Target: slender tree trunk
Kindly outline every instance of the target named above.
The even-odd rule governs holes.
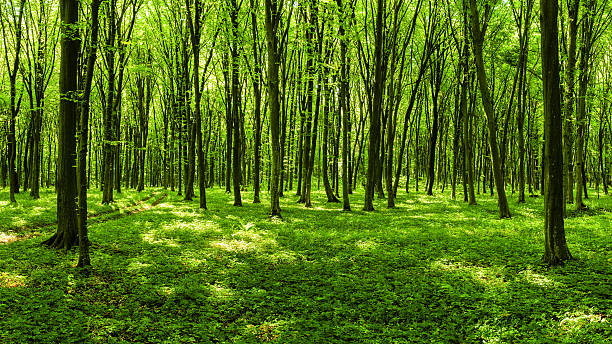
[[[589,81],[590,69],[590,59],[593,31],[593,12],[595,9],[595,0],[587,0],[586,11],[582,20],[581,37],[579,84],[576,117],[576,125],[577,129],[575,154],[576,158],[576,192],[575,196],[576,208],[579,211],[588,208],[583,202],[583,193],[586,188],[584,173],[585,156],[584,149],[585,138],[587,127],[586,111],[587,91]]]
[[[383,68],[382,64],[383,56],[383,41],[385,2],[384,0],[377,0],[377,10],[375,30],[374,77],[373,91],[374,93],[371,107],[370,120],[368,155],[367,175],[365,192],[364,211],[374,211],[373,201],[375,185],[377,181],[377,172],[379,169],[379,157],[381,122],[382,100],[384,84],[383,79]]]
[[[477,6],[475,0],[470,0],[471,20],[471,24],[473,40],[473,51],[476,63],[478,82],[487,119],[488,138],[491,156],[491,162],[497,193],[500,218],[510,218],[511,216],[505,192],[504,186],[503,173],[500,160],[496,134],[497,128],[493,105],[489,90],[482,53],[482,48],[484,37],[484,33],[481,29]]]
[[[103,168],[102,184],[103,194],[102,203],[107,204],[113,202],[114,179],[113,172],[114,161],[113,156],[113,147],[112,142],[114,142],[114,115],[113,106],[114,102],[115,66],[115,41],[116,31],[115,14],[116,0],[110,0],[107,4],[108,27],[106,59],[108,71],[108,85],[107,90],[106,109],[104,109],[104,134],[102,170]]]
[[[279,198],[280,160],[279,119],[280,113],[279,90],[279,50],[283,50],[279,45],[277,33],[280,28],[280,22],[278,4],[278,0],[265,0],[265,23],[268,55],[267,59],[268,77],[268,87],[270,110],[270,126],[272,146],[272,170],[270,190],[271,196],[271,209],[270,213],[272,217],[281,217],[281,212]]]
[[[21,98],[17,99],[16,79],[19,72],[20,59],[19,57],[22,45],[22,26],[25,4],[25,0],[21,0],[18,12],[12,14],[17,17],[12,23],[15,36],[15,53],[11,69],[9,61],[8,49],[5,53],[6,62],[9,76],[10,92],[10,109],[9,126],[7,134],[8,152],[9,197],[11,202],[16,203],[15,194],[19,192],[19,187],[18,176],[15,164],[17,153],[16,128],[16,118],[20,108]],[[7,48],[6,40],[8,32],[5,31],[5,24],[3,21],[2,27],[5,43],[4,47]]]
[[[568,11],[568,38],[569,44],[567,54],[567,60],[565,68],[565,76],[564,80],[565,86],[564,103],[563,116],[564,114],[563,129],[563,147],[564,177],[564,196],[566,203],[573,203],[574,168],[573,163],[573,155],[572,153],[573,139],[574,106],[575,98],[574,94],[575,84],[576,58],[578,25],[578,18],[580,6],[580,0],[569,0],[567,9]]]
[[[90,96],[97,52],[98,36],[98,14],[101,0],[94,0],[91,4],[91,36],[89,45],[87,48],[87,59],[84,90],[81,101],[80,116],[80,125],[78,145],[78,154],[77,163],[78,173],[77,178],[78,200],[78,216],[79,258],[77,266],[82,267],[86,267],[91,265],[90,260],[89,248],[90,244],[88,236],[87,223],[87,176],[86,178],[89,130]]]
[[[339,11],[339,19],[340,25],[339,30],[341,55],[340,56],[341,63],[340,70],[340,86],[339,103],[340,107],[339,111],[342,115],[342,185],[343,211],[351,211],[349,198],[350,188],[349,163],[349,136],[350,114],[347,105],[349,101],[348,96],[348,88],[347,57],[346,57],[348,48],[345,24],[346,26],[345,9],[342,0],[336,0]]]
[[[240,68],[239,61],[240,57],[238,43],[238,10],[236,0],[230,0],[230,16],[232,27],[232,45],[231,49],[232,65],[231,97],[233,132],[232,168],[232,176],[234,199],[234,206],[242,206],[240,187],[242,181],[241,156],[241,151],[242,145],[240,128],[241,126],[242,116],[240,106],[240,89],[239,72]]]

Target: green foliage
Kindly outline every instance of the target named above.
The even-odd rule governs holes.
[[[611,239],[608,232],[612,221],[611,199],[591,200],[592,213],[567,219],[567,240],[576,259],[563,267],[550,269],[540,264],[542,249],[542,199],[529,199],[526,205],[515,205],[513,220],[496,220],[496,201],[481,194],[478,206],[470,207],[459,201],[450,201],[446,193],[432,198],[418,194],[400,195],[397,209],[385,210],[381,199],[376,204],[378,212],[342,212],[333,204],[324,204],[325,194],[313,193],[315,208],[307,209],[295,204],[293,198],[282,199],[284,221],[272,220],[263,215],[267,203],[233,207],[231,197],[218,190],[208,190],[209,211],[198,210],[196,202],[183,202],[182,197],[172,196],[153,208],[148,200],[149,210],[91,225],[93,276],[83,277],[70,265],[77,259],[74,251],[66,255],[38,246],[54,229],[46,229],[31,239],[0,244],[0,342],[189,343],[225,342],[332,343],[356,342],[365,343],[606,343],[612,335]],[[52,214],[52,193],[44,193],[42,202]],[[362,194],[351,195],[354,204],[358,204]],[[14,209],[4,205],[1,218]],[[94,201],[100,196],[92,192]]]

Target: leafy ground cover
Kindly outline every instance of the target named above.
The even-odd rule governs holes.
[[[57,214],[56,201],[56,195],[54,189],[41,189],[40,194],[41,198],[37,200],[31,198],[28,193],[20,193],[15,195],[17,202],[13,203],[9,202],[9,195],[8,190],[0,190],[0,231],[19,231],[34,227],[44,226],[50,224],[55,223]],[[102,193],[94,191],[88,195],[88,214],[92,216],[110,213],[135,204],[153,195],[152,191],[139,193],[131,192],[115,194],[115,203],[105,205],[101,204],[102,197]]]
[[[512,220],[497,220],[496,200],[480,194],[477,207],[450,200],[448,193],[430,197],[415,193],[399,195],[397,209],[386,209],[384,201],[378,199],[375,213],[360,212],[363,196],[360,192],[351,196],[354,212],[341,212],[339,204],[325,204],[323,192],[313,194],[314,208],[306,209],[291,196],[282,199],[283,221],[267,218],[268,203],[246,203],[240,208],[232,207],[232,196],[216,189],[208,191],[209,211],[199,211],[197,200],[188,203],[172,193],[155,207],[151,198],[145,211],[90,225],[94,273],[87,278],[75,271],[76,252],[61,253],[39,246],[52,232],[54,227],[39,229],[32,238],[0,244],[0,342],[189,343],[354,343],[609,343],[612,336],[612,201],[609,197],[589,200],[591,212],[571,215],[566,223],[568,244],[575,258],[563,267],[549,268],[540,264],[542,249],[542,199],[531,198],[521,206],[511,197]],[[50,218],[54,208],[51,193],[45,193],[42,200],[28,203]],[[3,203],[0,212],[3,224],[16,210]],[[150,194],[124,193],[125,202],[133,202]],[[99,202],[99,195],[93,193],[92,206]],[[247,191],[242,199],[253,199]],[[23,220],[37,222],[35,216]]]

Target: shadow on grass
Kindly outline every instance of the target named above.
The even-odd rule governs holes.
[[[386,210],[384,200],[376,200],[377,212],[342,212],[338,204],[325,204],[323,193],[315,193],[313,210],[294,203],[293,196],[282,199],[284,221],[270,221],[266,215],[268,203],[232,207],[231,196],[215,190],[209,193],[210,212],[197,209],[198,202],[184,202],[174,195],[159,206],[133,216],[90,226],[95,272],[91,278],[78,278],[69,267],[76,254],[65,255],[36,246],[39,238],[0,246],[0,299],[8,301],[0,302],[0,337],[10,340],[61,341],[76,335],[94,342],[256,342],[275,341],[284,343],[327,342],[527,342],[535,337],[542,342],[603,342],[610,333],[610,256],[593,249],[610,247],[608,217],[568,220],[568,240],[575,255],[581,259],[552,270],[540,265],[542,225],[539,199],[515,208],[513,220],[496,220],[496,200],[482,197],[476,207],[445,199],[445,195],[430,197],[413,194],[397,198],[400,209]],[[44,321],[71,321],[69,326],[57,330]],[[601,244],[594,246],[586,233],[591,232]],[[359,205],[359,193],[350,199],[356,209]]]

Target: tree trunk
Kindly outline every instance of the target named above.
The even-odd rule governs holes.
[[[240,89],[239,72],[240,68],[239,61],[240,57],[238,43],[238,10],[236,0],[230,0],[230,16],[232,27],[232,45],[231,49],[232,65],[231,97],[233,133],[232,168],[232,176],[234,199],[234,206],[242,206],[240,187],[242,181],[241,156],[241,151],[242,145],[240,128],[241,126],[242,116],[240,106]]]
[[[564,80],[565,86],[564,103],[563,116],[564,114],[563,129],[563,136],[564,188],[564,198],[567,203],[573,203],[574,170],[572,148],[573,150],[573,128],[574,106],[575,98],[574,93],[575,83],[576,57],[577,41],[579,6],[580,0],[568,0],[568,38],[569,44],[567,54],[567,60],[565,68],[565,76]]]
[[[42,244],[55,248],[68,250],[78,243],[77,213],[77,196],[76,145],[76,125],[79,117],[77,93],[78,57],[80,50],[80,42],[77,23],[78,23],[79,3],[75,0],[60,0],[60,17],[62,22],[60,72],[59,84],[60,94],[60,101],[58,123],[59,132],[58,138],[59,142],[57,166],[57,211],[58,225],[56,234]]]
[[[491,156],[491,162],[493,171],[493,175],[498,196],[498,203],[500,218],[510,218],[511,216],[505,192],[504,186],[503,173],[500,160],[496,134],[497,128],[492,100],[489,90],[482,53],[482,49],[484,38],[484,33],[481,29],[477,5],[475,0],[470,0],[471,20],[471,24],[473,41],[472,45],[477,69],[478,82],[487,119],[488,138]]]
[[[571,258],[565,237],[563,214],[564,205],[563,184],[562,126],[559,71],[557,14],[558,10],[557,0],[541,0],[540,4],[542,64],[545,142],[545,153],[546,157],[544,166],[546,182],[545,187],[545,246],[544,261],[551,265],[558,265]]]
[[[384,88],[382,59],[383,61],[383,41],[385,2],[384,0],[377,0],[377,10],[375,30],[374,76],[373,93],[370,116],[370,126],[369,137],[367,175],[365,192],[364,211],[374,211],[373,203],[374,191],[380,163],[379,160],[380,138],[383,88]]]
[[[583,193],[586,188],[584,177],[584,172],[585,156],[584,149],[586,124],[586,105],[587,89],[589,81],[590,69],[591,69],[590,60],[593,32],[593,12],[595,9],[595,0],[587,0],[584,17],[582,20],[581,37],[579,84],[576,117],[576,124],[577,130],[575,155],[576,159],[576,192],[575,196],[576,210],[580,211],[588,208],[583,202]]]
[[[270,190],[271,198],[271,210],[270,215],[273,217],[281,217],[281,211],[279,203],[280,155],[279,128],[280,105],[279,98],[279,51],[283,48],[278,46],[277,32],[280,28],[280,22],[278,4],[277,0],[265,0],[265,23],[268,55],[267,59],[268,75],[268,87],[270,111],[270,127],[272,146],[272,170]]]
[[[77,166],[78,170],[77,180],[78,196],[78,220],[79,254],[78,267],[86,267],[91,265],[90,260],[89,249],[90,243],[88,238],[87,221],[87,175],[86,177],[89,130],[90,96],[97,52],[98,36],[98,14],[101,0],[94,0],[91,4],[91,36],[89,45],[87,48],[87,58],[85,82],[81,103]]]
[[[342,0],[336,0],[339,11],[339,19],[340,25],[339,29],[340,43],[340,58],[341,64],[339,104],[339,111],[342,116],[342,187],[343,211],[351,211],[349,196],[350,188],[349,163],[349,128],[350,114],[347,105],[349,101],[348,96],[348,89],[349,83],[347,71],[347,39],[345,26],[347,21],[345,19],[345,9]]]

